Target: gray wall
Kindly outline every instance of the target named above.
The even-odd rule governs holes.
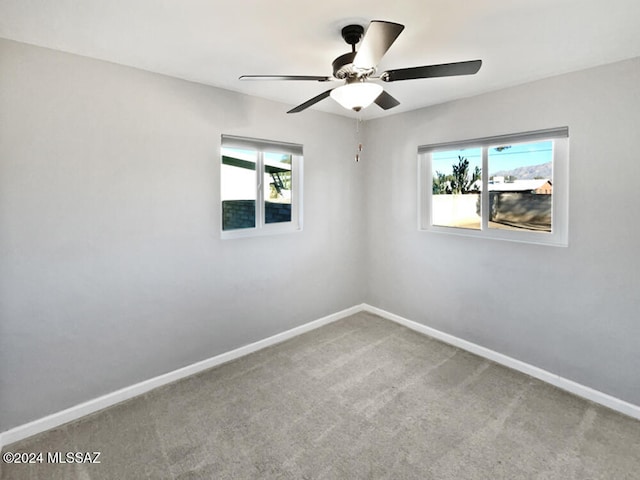
[[[640,200],[640,162],[638,156],[638,129],[640,125],[640,59],[635,59],[369,122],[366,133],[366,149],[374,154],[365,162],[368,252],[368,303],[495,350],[628,401],[640,405],[640,278],[640,215],[637,207]],[[562,248],[423,232],[417,230],[416,146],[420,145],[564,126],[570,130],[570,203],[569,248]]]
[[[246,344],[364,301],[506,354],[640,405],[640,355],[638,222],[640,164],[637,160],[637,128],[640,123],[640,60],[624,62],[370,122],[365,127],[365,154],[355,165],[353,120],[312,111],[300,116],[284,116],[287,106],[112,64],[7,41],[0,43],[0,431]],[[569,125],[571,138],[570,247],[561,248],[417,232],[416,149],[418,145],[538,129]],[[295,234],[220,241],[219,144],[222,133],[301,143],[305,148],[304,231]]]
[[[0,368],[0,431],[263,338],[360,303],[364,295],[362,272],[362,165],[353,161],[355,134],[352,120],[308,110],[304,115],[286,115],[287,106],[121,66],[0,39]],[[224,241],[220,239],[219,161],[220,135],[224,133],[304,144],[305,157],[304,194],[304,229],[301,233]]]

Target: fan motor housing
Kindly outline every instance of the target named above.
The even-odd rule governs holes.
[[[352,76],[356,73],[353,68],[352,63],[356,55],[356,52],[350,52],[336,58],[332,64],[334,77],[338,79],[344,79]]]
[[[350,52],[336,58],[332,64],[334,77],[338,79],[362,78],[366,78],[375,73],[375,67],[364,69],[353,67],[353,61],[357,52]]]

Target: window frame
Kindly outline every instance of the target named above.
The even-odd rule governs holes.
[[[302,217],[303,161],[303,146],[298,144],[222,134],[221,139],[221,146],[219,154],[220,182],[221,189],[220,200],[220,234],[222,239],[228,239],[288,233],[301,231],[303,226]],[[256,152],[256,176],[255,227],[223,230],[222,208],[222,185],[223,181],[222,168],[223,148],[233,148],[252,151]],[[265,223],[264,166],[265,168],[264,157],[266,153],[287,154],[291,155],[291,222]]]
[[[568,126],[549,129],[426,145],[418,146],[418,227],[420,231],[458,235],[564,247],[568,246],[569,165],[569,137]],[[552,174],[553,183],[552,204],[552,232],[504,230],[488,227],[488,216],[484,213],[489,211],[489,178],[488,171],[489,149],[496,146],[536,142],[541,141],[553,141]],[[432,225],[432,195],[433,176],[431,160],[433,152],[481,147],[482,161],[481,219],[480,230],[459,227]]]

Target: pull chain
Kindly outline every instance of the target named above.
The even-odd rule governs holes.
[[[355,162],[359,162],[361,153],[363,148],[360,138],[360,128],[361,118],[359,114],[357,119],[356,117],[356,145],[357,143],[355,158]]]

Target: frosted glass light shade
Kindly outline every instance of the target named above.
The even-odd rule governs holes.
[[[336,88],[330,91],[330,96],[345,108],[357,111],[367,107],[382,93],[383,89],[381,85],[365,82],[354,82]]]

